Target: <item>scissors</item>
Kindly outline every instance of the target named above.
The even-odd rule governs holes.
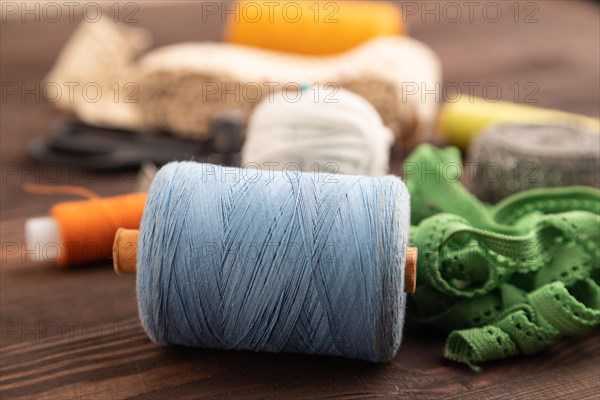
[[[60,164],[94,170],[114,170],[139,167],[146,163],[151,163],[160,166],[172,161],[181,160],[193,160],[235,166],[240,164],[240,151],[243,141],[243,124],[241,118],[233,114],[217,115],[211,122],[210,139],[203,141],[184,140],[164,133],[147,133],[88,125],[77,121],[62,123],[49,135],[34,139],[29,145],[29,155],[38,162]]]

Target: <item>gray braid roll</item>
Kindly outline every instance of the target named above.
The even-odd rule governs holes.
[[[473,192],[484,201],[495,203],[513,193],[532,188],[580,185],[600,187],[600,135],[580,127],[570,126],[527,124],[503,124],[489,127],[469,148],[467,156],[467,168],[474,168],[471,184]]]

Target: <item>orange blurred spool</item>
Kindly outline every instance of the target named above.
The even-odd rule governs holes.
[[[30,254],[35,254],[35,260],[52,261],[63,267],[111,258],[114,236],[119,228],[138,229],[140,224],[147,196],[147,193],[135,193],[111,197],[102,198],[92,191],[85,188],[74,186],[62,186],[42,185],[26,183],[22,188],[29,193],[55,195],[62,194],[86,197],[86,200],[73,201],[56,204],[51,208],[49,217],[33,218],[26,221],[25,227],[26,245]],[[54,248],[54,252],[48,250]]]
[[[61,251],[57,263],[61,266],[66,266],[85,263],[110,258],[112,254],[112,245],[116,231],[122,227],[138,230],[147,196],[144,192],[106,198],[94,198],[87,200],[76,201],[60,203],[52,207],[50,213],[57,221],[60,232]]]
[[[228,18],[225,31],[225,38],[228,42],[274,50],[309,55],[327,55],[339,53],[349,50],[375,37],[390,35],[401,35],[406,33],[400,10],[390,3],[363,1],[285,1],[281,2],[248,0],[237,1],[235,17]]]

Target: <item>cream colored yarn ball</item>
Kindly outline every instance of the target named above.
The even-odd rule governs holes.
[[[262,101],[255,109],[249,120],[246,140],[242,152],[242,165],[248,167],[277,170],[298,168],[305,171],[375,176],[388,174],[389,168],[389,156],[394,137],[391,131],[384,125],[380,116],[373,106],[363,98],[349,91],[335,87],[312,86],[301,91],[292,93],[276,92],[273,96]]]

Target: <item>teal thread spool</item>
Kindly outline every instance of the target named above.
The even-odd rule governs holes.
[[[324,175],[285,171],[246,170],[185,162],[169,164],[159,171],[151,187],[141,224],[137,257],[137,288],[140,317],[147,333],[155,342],[209,348],[333,355],[377,362],[389,361],[400,347],[405,305],[404,283],[409,220],[409,198],[404,184],[396,177],[335,176],[335,181],[323,181]]]

